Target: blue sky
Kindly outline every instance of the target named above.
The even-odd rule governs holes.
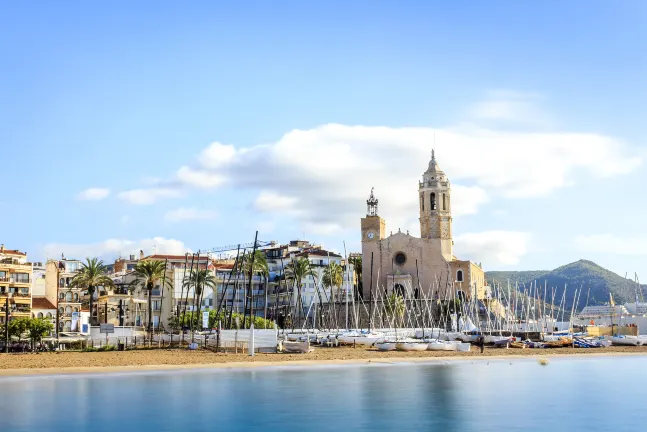
[[[0,242],[28,252],[31,257],[100,255],[106,258],[144,248],[145,252],[195,250],[252,240],[257,228],[261,239],[284,241],[303,236],[336,250],[359,250],[359,222],[370,187],[375,186],[389,230],[408,229],[417,235],[417,180],[425,169],[434,138],[439,160],[454,185],[456,254],[482,262],[486,269],[548,269],[585,257],[620,273],[647,275],[647,230],[643,222],[646,148],[647,77],[647,4],[641,1],[501,2],[478,3],[357,1],[351,2],[190,2],[139,2],[104,3],[7,2],[0,17],[1,58],[0,107],[4,186],[0,201]]]

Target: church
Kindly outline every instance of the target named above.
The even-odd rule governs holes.
[[[386,236],[386,221],[378,215],[378,201],[372,189],[367,204],[367,216],[361,219],[362,251],[362,276],[364,288],[364,299],[381,298],[394,292],[408,299],[419,298],[453,298],[452,289],[458,298],[488,298],[489,289],[486,285],[484,271],[479,264],[457,259],[453,253],[451,197],[450,181],[439,166],[432,149],[431,160],[418,186],[419,204],[420,238],[400,232]]]

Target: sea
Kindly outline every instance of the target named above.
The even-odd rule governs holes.
[[[644,431],[647,426],[647,357],[620,357],[552,358],[543,366],[536,359],[439,361],[434,363],[407,363],[302,367],[298,366],[269,367],[253,369],[200,369],[167,371],[12,377],[0,377],[0,431],[50,431],[54,432],[91,431],[99,432],[154,431],[206,432],[211,431],[463,431]]]

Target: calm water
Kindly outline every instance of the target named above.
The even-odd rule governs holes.
[[[647,373],[645,357],[584,359],[554,359],[544,368],[534,360],[458,362],[454,364],[345,366],[310,369],[264,369],[253,371],[201,371],[24,378],[0,378],[0,431],[117,431],[176,431],[187,432],[263,430],[272,431],[344,431],[349,430],[384,431],[418,430],[433,431],[619,431],[644,430],[647,426]]]

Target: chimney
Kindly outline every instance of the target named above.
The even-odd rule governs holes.
[[[130,255],[129,259],[132,261],[136,260],[135,259],[135,255]]]

